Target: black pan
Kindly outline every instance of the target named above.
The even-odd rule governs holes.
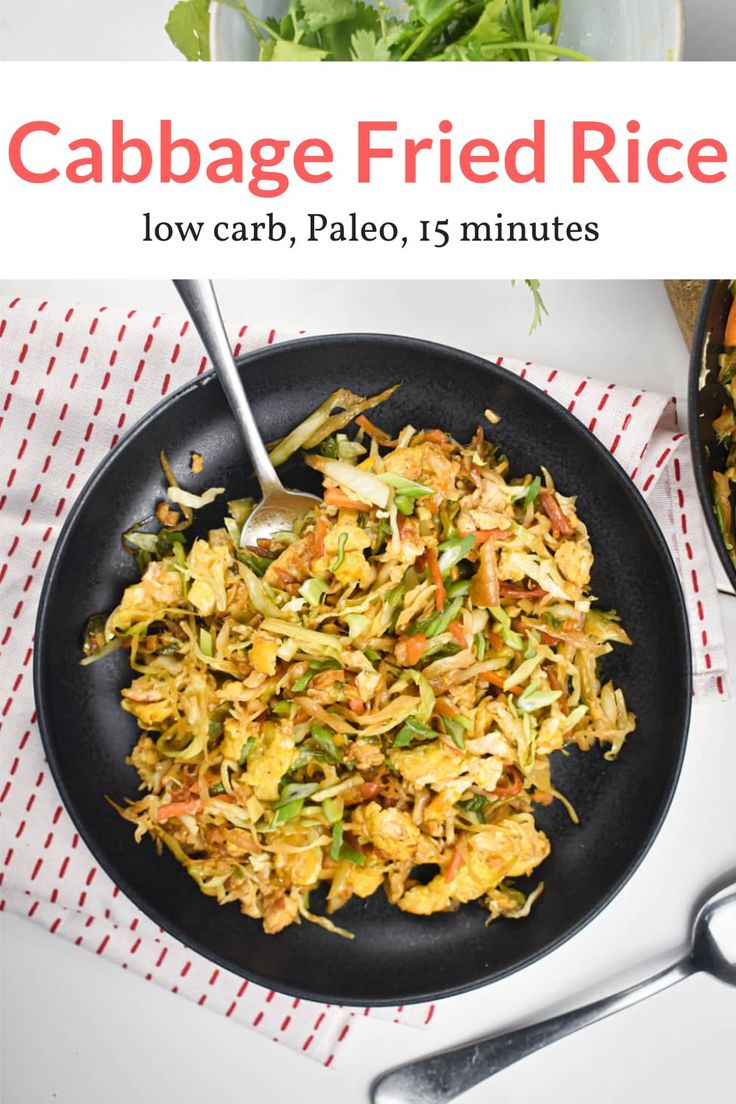
[[[660,827],[675,788],[685,744],[691,693],[688,629],[681,592],[665,543],[643,500],[608,452],[559,405],[503,369],[462,352],[412,339],[368,334],[306,339],[261,350],[242,363],[257,418],[266,439],[280,438],[340,384],[367,395],[401,379],[405,383],[377,415],[381,425],[393,432],[406,423],[447,428],[460,440],[469,440],[489,404],[502,418],[492,432],[519,475],[548,465],[564,494],[576,493],[596,551],[593,588],[605,608],[616,607],[636,644],[605,659],[605,671],[623,687],[640,724],[617,763],[605,763],[600,751],[556,757],[555,782],[576,806],[583,823],[574,827],[560,803],[539,811],[539,820],[553,840],[553,853],[541,869],[546,888],[528,920],[484,923],[487,914],[474,904],[453,913],[419,919],[389,907],[382,894],[348,904],[338,919],[357,936],[350,942],[306,923],[271,938],[233,905],[223,906],[204,896],[173,857],[157,857],[150,841],[134,844],[131,827],[103,799],[135,795],[138,775],[123,762],[136,738],[136,722],[119,708],[119,690],[130,679],[125,652],[84,668],[78,665],[81,629],[89,614],[114,607],[122,588],[136,578],[133,564],[121,548],[120,533],[149,512],[163,491],[157,453],[164,447],[176,471],[186,472],[192,448],[206,456],[206,472],[186,485],[225,485],[229,498],[256,491],[220,386],[207,375],[173,394],[138,423],[97,470],[78,499],[58,542],[42,594],[36,634],[35,683],[39,720],[48,759],[66,805],[91,851],[126,895],[163,928],[216,963],[267,986],[301,997],[354,1004],[393,1004],[441,997],[479,986],[530,963],[574,934],[609,902],[639,864]],[[316,475],[295,458],[283,469],[286,484],[317,491]],[[215,503],[197,515],[198,531],[220,523],[221,507]]]
[[[698,493],[710,534],[731,585],[736,591],[736,567],[728,555],[715,513],[713,501],[713,472],[723,471],[726,466],[727,446],[718,442],[712,423],[720,414],[727,399],[724,389],[718,380],[720,355],[724,352],[725,329],[732,298],[728,280],[709,281],[705,288],[698,316],[691,354],[688,406],[689,435]]]

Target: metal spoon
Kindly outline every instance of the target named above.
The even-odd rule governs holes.
[[[213,285],[210,281],[190,280],[173,280],[174,284],[185,305],[225,393],[251,458],[263,497],[248,518],[242,530],[240,540],[241,546],[255,546],[259,539],[267,539],[278,531],[290,531],[296,521],[310,511],[319,500],[316,496],[302,492],[285,490],[272,464],[256,423],[231,351]]]
[[[616,994],[534,1025],[478,1040],[398,1067],[379,1077],[371,1087],[372,1104],[445,1104],[494,1074],[544,1046],[644,999],[698,972],[705,972],[728,984],[736,986],[736,882],[712,895],[697,913],[692,930],[690,953],[680,961],[653,977]]]

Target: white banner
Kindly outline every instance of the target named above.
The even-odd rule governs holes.
[[[220,277],[510,277],[526,274],[541,278],[704,276],[733,275],[736,248],[733,232],[736,190],[736,128],[733,109],[736,64],[393,64],[291,65],[5,64],[0,71],[0,276],[18,278],[215,276]]]

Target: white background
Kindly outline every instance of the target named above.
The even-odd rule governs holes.
[[[0,58],[12,60],[170,60],[176,54],[163,30],[168,10],[175,0],[37,0],[27,3],[22,0],[2,0],[0,7]],[[733,60],[736,56],[736,4],[731,0],[685,0],[686,24],[686,58],[694,60]]]
[[[362,1020],[350,1034],[340,1067],[330,1071],[52,936],[29,921],[3,915],[3,1104],[160,1104],[177,1103],[258,1104],[272,1100],[327,1104],[363,1104],[371,1078],[393,1064],[487,1031],[494,1031],[607,992],[662,965],[681,952],[693,901],[712,880],[736,866],[736,805],[732,797],[736,762],[732,704],[695,706],[685,767],[672,809],[648,858],[616,900],[572,942],[526,970],[492,986],[441,1004],[429,1029],[421,1031]],[[397,331],[456,344],[475,351],[516,355],[614,381],[685,395],[688,357],[661,286],[647,283],[546,284],[544,290],[551,313],[540,332],[527,338],[530,304],[524,288],[478,283],[242,283],[220,286],[225,314],[314,332],[356,329]],[[464,1098],[468,1104],[527,1104],[532,1097],[548,1104],[642,1104],[727,1099],[733,1090],[732,1059],[736,993],[707,978],[694,978],[638,1007],[572,1037],[506,1071]],[[0,282],[0,296],[20,294],[131,307],[176,309],[175,293],[164,284],[11,282]],[[736,671],[736,599],[722,602]]]

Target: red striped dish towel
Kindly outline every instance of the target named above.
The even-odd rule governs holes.
[[[16,299],[0,304],[0,724],[2,731],[0,758],[0,906],[29,917],[52,931],[124,967],[329,1065],[339,1059],[341,1042],[367,1012],[297,1000],[263,989],[213,965],[164,933],[122,896],[80,840],[49,775],[35,721],[31,671],[34,620],[40,588],[56,537],[72,502],[97,463],[132,424],[160,398],[208,366],[189,323],[172,316]],[[585,421],[617,456],[649,499],[676,555],[687,593],[695,646],[697,695],[726,694],[723,634],[686,448],[676,426],[673,401],[519,363],[500,362],[545,389]],[[237,352],[294,335],[242,325],[229,330]],[[428,1005],[370,1010],[370,1016],[418,1026],[429,1021],[435,1008]]]

